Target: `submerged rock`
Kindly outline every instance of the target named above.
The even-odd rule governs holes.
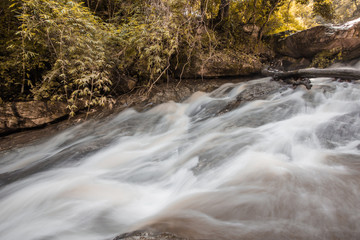
[[[133,231],[135,232],[127,233],[123,234],[113,239],[116,240],[190,240],[186,238],[182,238],[174,234],[165,232],[163,233],[157,233],[145,231]]]
[[[287,86],[281,82],[277,81],[269,81],[264,83],[262,82],[255,84],[249,86],[237,96],[234,100],[234,101],[229,102],[226,107],[225,107],[217,114],[219,115],[233,110],[234,109],[239,107],[240,105],[250,101],[264,99],[270,95],[282,89],[287,89],[288,86]]]

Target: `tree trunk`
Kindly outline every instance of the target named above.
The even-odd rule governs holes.
[[[279,1],[276,1],[270,10],[265,21],[260,28],[258,35],[258,39],[259,41],[261,40],[263,36],[263,32],[265,27],[269,21],[270,19],[270,18],[274,12],[277,7],[279,3]]]
[[[203,16],[205,14],[206,10],[206,0],[201,0],[200,3],[200,7],[201,15]]]
[[[336,68],[338,69],[324,69],[308,68],[290,71],[282,72],[284,71],[271,70],[268,68],[264,68],[262,71],[262,75],[272,77],[277,79],[290,78],[308,78],[323,77],[338,78],[346,80],[355,80],[359,79],[360,81],[360,70],[354,69]]]
[[[219,23],[224,20],[226,20],[229,16],[230,4],[230,0],[221,0],[221,2],[219,8],[218,13],[215,19],[215,23]]]
[[[208,6],[208,1],[210,0],[201,0],[200,2],[200,6],[201,18],[203,22],[206,22],[207,18],[206,20],[206,13]]]

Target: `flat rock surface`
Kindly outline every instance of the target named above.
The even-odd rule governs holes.
[[[66,104],[61,102],[52,102],[32,101],[27,102],[19,102],[5,103],[0,105],[0,134],[5,134],[9,133],[23,129],[33,128],[41,126],[55,121],[66,116],[67,117]]]

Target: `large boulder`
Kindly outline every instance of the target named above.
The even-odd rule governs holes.
[[[4,103],[0,105],[0,135],[2,135],[20,130],[42,126],[67,116],[66,104],[61,102],[51,102],[33,101],[28,102],[20,102]]]
[[[262,64],[260,61],[260,59],[254,56],[246,54],[241,54],[234,52],[218,51],[210,57],[205,58],[205,56],[203,61],[199,61],[196,71],[196,76],[215,77],[238,76],[244,76],[253,74],[261,71]]]
[[[312,58],[316,55],[323,52],[328,52],[334,55],[340,53],[343,60],[349,60],[360,57],[360,18],[341,25],[327,25],[319,26],[295,33],[276,43],[276,52],[282,55],[294,58]]]
[[[208,52],[204,52],[195,54],[191,62],[184,70],[180,68],[175,73],[176,78],[197,78],[219,78],[223,77],[246,76],[256,74],[261,72],[262,62],[263,59],[261,57],[234,50],[222,49],[224,50],[216,50],[210,54]]]

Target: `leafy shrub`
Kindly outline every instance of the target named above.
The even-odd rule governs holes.
[[[60,0],[22,0],[16,2],[12,7],[18,11],[20,24],[19,31],[17,32],[18,38],[17,46],[21,51],[21,61],[22,67],[21,71],[23,78],[23,88],[26,83],[31,87],[30,89],[35,99],[47,99],[59,101],[64,100],[68,102],[71,114],[74,114],[78,100],[84,102],[85,106],[104,105],[107,100],[105,93],[110,90],[111,81],[109,78],[109,70],[112,64],[106,59],[105,45],[112,32],[106,24],[92,14],[89,9],[74,1]],[[50,66],[40,79],[33,81],[29,81],[30,72],[40,66],[40,62],[44,62]],[[36,51],[33,50],[36,45]]]

